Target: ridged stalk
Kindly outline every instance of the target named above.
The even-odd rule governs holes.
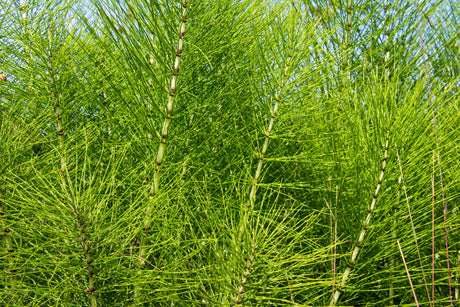
[[[48,71],[51,79],[52,93],[55,105],[55,114],[57,122],[57,130],[59,143],[60,165],[60,173],[62,189],[63,194],[67,189],[67,178],[68,174],[66,158],[64,128],[62,117],[63,112],[62,109],[62,104],[56,84],[54,58],[52,50],[52,30],[49,30],[48,34],[49,42],[49,60]],[[88,280],[89,288],[84,291],[89,292],[92,307],[96,307],[97,305],[94,280],[94,269],[92,263],[93,261],[90,255],[90,246],[87,233],[85,231],[85,222],[78,211],[75,204],[69,199],[73,212],[75,213],[77,222],[80,232],[80,236],[79,238],[82,244],[88,276]]]
[[[237,305],[243,302],[243,295],[244,289],[249,278],[252,270],[253,270],[253,266],[255,261],[255,250],[256,246],[254,243],[252,247],[251,255],[245,266],[245,270],[243,273],[243,277],[241,278],[241,282],[237,287],[237,293],[233,301],[234,305]]]
[[[80,239],[81,243],[82,243],[86,266],[87,271],[88,275],[88,287],[85,292],[89,293],[90,298],[91,302],[91,306],[93,307],[97,306],[96,293],[94,275],[93,259],[90,254],[91,249],[91,245],[88,239],[87,228],[85,219],[76,211],[76,217],[79,228],[81,234]]]
[[[180,66],[180,62],[183,52],[183,48],[185,32],[187,7],[189,6],[188,1],[183,1],[182,3],[183,9],[181,17],[181,23],[178,43],[171,82],[166,109],[166,115],[162,127],[160,144],[159,145],[155,162],[155,167],[152,186],[151,184],[148,202],[144,222],[144,231],[148,231],[151,227],[151,215],[155,205],[159,190],[161,164],[165,161],[165,154],[169,128],[170,127],[177,87],[177,82]],[[145,264],[146,249],[147,240],[144,234],[140,239],[140,246],[139,253],[140,265],[142,268]],[[139,294],[138,290],[135,293],[136,298]]]
[[[282,99],[282,92],[286,82],[288,78],[288,70],[291,64],[292,56],[288,56],[284,69],[281,82],[279,91],[275,96],[275,103],[271,111],[271,116],[269,124],[265,132],[265,139],[259,157],[256,171],[253,177],[248,201],[243,208],[243,217],[241,221],[238,239],[240,240],[246,229],[250,214],[252,213],[256,197],[256,194],[265,156],[267,151],[270,138],[274,125],[276,116],[278,111],[279,105]]]
[[[330,304],[330,306],[336,306],[341,294],[342,290],[345,285],[354,266],[366,233],[368,228],[377,199],[379,190],[380,190],[385,171],[387,158],[388,148],[389,142],[389,138],[387,135],[385,146],[384,157],[382,161],[382,167],[377,186],[375,191],[373,195],[373,199],[368,211],[367,217],[364,221],[362,229],[357,242],[353,250],[351,258],[343,275],[340,283],[333,294]]]
[[[278,109],[282,99],[282,93],[288,78],[288,70],[291,64],[292,56],[288,56],[285,65],[278,92],[275,96],[275,103],[271,111],[271,116],[269,124],[265,132],[265,137],[261,152],[260,152],[256,171],[253,177],[252,184],[247,202],[243,204],[242,212],[242,216],[240,223],[239,231],[236,244],[238,248],[242,238],[246,231],[250,216],[253,212],[257,189],[262,170],[264,160],[268,147],[269,142],[273,129]],[[234,306],[242,303],[244,289],[250,274],[250,270],[255,260],[255,243],[253,243],[250,259],[247,261],[246,266],[241,282],[237,287],[237,292],[233,299]]]
[[[56,84],[55,72],[54,61],[54,57],[52,51],[52,30],[49,30],[48,34],[49,42],[49,63],[48,70],[50,78],[52,90],[53,99],[55,104],[55,113],[57,124],[57,131],[59,144],[60,164],[60,169],[62,181],[63,190],[67,189],[66,188],[66,175],[65,177],[66,169],[66,164],[65,143],[63,126],[62,115],[62,107]]]

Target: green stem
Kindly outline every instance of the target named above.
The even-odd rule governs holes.
[[[288,78],[288,69],[291,64],[292,56],[288,56],[283,73],[279,91],[275,96],[275,103],[271,111],[271,116],[269,124],[265,132],[266,136],[260,153],[256,171],[253,178],[248,201],[242,209],[243,213],[242,219],[240,223],[240,228],[238,238],[239,242],[244,233],[248,223],[250,214],[252,213],[256,197],[256,194],[262,170],[264,160],[268,147],[269,142],[273,129],[280,102],[282,99],[281,94],[286,82]]]
[[[182,1],[183,11],[181,17],[182,22],[180,27],[179,38],[173,70],[173,74],[166,108],[166,115],[162,127],[160,144],[159,145],[155,162],[155,167],[154,171],[153,182],[150,188],[149,198],[144,221],[144,230],[148,231],[151,227],[152,222],[151,217],[154,208],[157,204],[161,171],[161,166],[165,159],[165,154],[167,143],[168,133],[171,121],[177,89],[177,79],[179,74],[180,62],[183,52],[183,48],[187,14],[188,1]],[[148,241],[145,234],[140,237],[140,246],[139,253],[140,265],[141,269],[145,265],[146,259]],[[140,293],[140,289],[136,289],[135,293],[135,297],[139,297]]]
[[[80,239],[83,245],[86,267],[88,275],[88,282],[89,286],[86,290],[89,294],[91,302],[91,306],[93,307],[97,306],[97,302],[96,298],[95,287],[94,274],[93,259],[90,254],[91,246],[89,242],[87,233],[86,232],[86,223],[83,217],[77,212],[76,213],[77,222],[80,229],[81,235]]]
[[[48,34],[49,42],[49,63],[48,70],[52,84],[52,93],[55,105],[55,114],[57,121],[57,130],[59,143],[60,159],[60,172],[62,191],[64,194],[68,188],[68,183],[67,181],[68,173],[65,148],[65,144],[64,127],[62,117],[63,112],[62,109],[62,103],[58,92],[55,66],[54,61],[54,56],[52,50],[52,30],[49,30]],[[84,219],[80,214],[76,206],[73,201],[69,200],[73,211],[75,213],[78,225],[81,233],[80,240],[83,247],[88,277],[89,288],[88,289],[92,307],[96,307],[97,303],[95,290],[93,261],[90,255],[90,244],[85,230],[86,228]]]
[[[239,245],[246,231],[250,216],[253,213],[258,183],[261,175],[264,160],[268,147],[269,142],[273,129],[278,109],[282,99],[282,92],[285,86],[285,84],[288,78],[288,69],[291,64],[292,56],[287,57],[278,92],[275,96],[275,103],[271,111],[271,116],[269,124],[265,132],[266,136],[259,157],[256,171],[253,178],[248,201],[243,206],[242,211],[243,211],[238,234],[238,240],[236,243],[237,250],[239,250]],[[240,304],[242,300],[243,291],[250,273],[250,269],[253,265],[255,252],[255,242],[252,248],[251,256],[247,263],[246,267],[241,280],[241,284],[237,287],[238,291],[232,302],[236,305]]]
[[[50,76],[51,82],[53,99],[55,104],[55,114],[57,121],[57,131],[59,144],[60,158],[60,169],[62,181],[63,189],[64,191],[66,188],[66,179],[65,175],[66,171],[65,143],[62,116],[62,106],[58,92],[57,85],[56,86],[57,81],[55,76],[55,72],[56,68],[54,66],[54,56],[52,52],[52,30],[48,30],[49,46],[49,62],[48,71]]]
[[[378,182],[376,189],[374,193],[372,202],[368,210],[368,213],[365,220],[364,220],[362,229],[357,242],[353,250],[351,258],[343,275],[340,283],[333,294],[331,301],[329,306],[336,306],[341,294],[342,290],[346,283],[350,275],[351,271],[354,266],[366,233],[369,226],[371,217],[377,200],[379,190],[380,190],[385,171],[388,151],[389,138],[387,135],[385,146],[384,157],[382,163],[382,167]]]
[[[252,270],[253,270],[253,266],[255,261],[255,253],[256,244],[254,243],[252,247],[251,255],[248,261],[247,261],[243,275],[240,285],[238,285],[237,290],[237,294],[235,297],[234,302],[233,300],[234,305],[237,305],[243,302],[243,293],[247,282]]]

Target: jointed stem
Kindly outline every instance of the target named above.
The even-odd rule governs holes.
[[[56,83],[57,81],[55,74],[56,68],[55,69],[54,55],[52,51],[52,31],[49,31],[49,60],[48,71],[50,75],[52,86],[52,94],[55,105],[55,114],[57,121],[57,130],[59,142],[60,164],[60,174],[61,178],[62,192],[66,194],[68,187],[68,173],[66,157],[65,145],[64,128],[62,118],[62,104]],[[91,248],[88,236],[86,232],[86,221],[80,214],[76,205],[72,200],[66,200],[70,203],[72,210],[75,214],[80,234],[79,238],[83,246],[83,251],[85,259],[88,278],[89,289],[88,289],[92,307],[98,306],[96,298],[94,276],[93,260],[90,254],[90,250]]]
[[[271,111],[271,116],[269,124],[265,133],[266,136],[260,153],[256,171],[254,175],[248,201],[242,209],[242,216],[239,229],[237,247],[239,245],[246,231],[250,216],[253,213],[258,183],[261,175],[264,160],[268,147],[270,137],[274,126],[275,120],[282,97],[282,92],[288,77],[288,70],[291,64],[292,56],[288,56],[285,65],[281,80],[280,87],[277,94],[275,96],[275,103]],[[238,286],[238,290],[234,300],[234,304],[237,305],[242,301],[243,290],[250,272],[249,271],[254,261],[255,249],[255,242],[252,248],[251,257],[248,261],[247,267],[243,274],[243,277],[241,281],[241,285]]]
[[[238,239],[240,240],[244,233],[248,222],[249,222],[249,215],[252,213],[255,201],[258,183],[261,175],[264,159],[267,151],[270,138],[274,125],[276,116],[278,111],[279,105],[282,99],[281,97],[282,91],[288,78],[288,70],[291,63],[292,56],[289,56],[286,61],[283,73],[279,91],[275,96],[275,103],[272,108],[270,121],[267,129],[265,132],[266,136],[260,153],[257,167],[256,171],[254,175],[248,201],[243,208],[243,217],[241,221],[239,234]]]
[[[378,195],[379,190],[380,190],[385,171],[387,158],[388,148],[389,142],[389,138],[387,135],[385,146],[384,157],[382,163],[382,167],[377,186],[373,196],[373,199],[368,211],[367,217],[364,221],[362,229],[357,242],[353,250],[351,258],[343,275],[341,281],[333,295],[330,306],[336,306],[341,294],[342,289],[345,285],[347,281],[353,267],[355,263],[366,233],[367,229],[369,225],[373,210],[374,210]]]
[[[182,22],[180,28],[178,44],[176,54],[168,99],[166,109],[166,114],[161,133],[161,138],[156,157],[154,175],[152,184],[150,188],[149,198],[144,221],[144,230],[146,231],[150,229],[152,224],[151,215],[157,203],[159,189],[161,164],[164,162],[169,128],[170,127],[172,115],[177,88],[177,80],[179,73],[181,57],[183,53],[183,41],[185,34],[186,16],[188,4],[186,0],[182,2],[183,9],[181,18]],[[145,235],[142,235],[140,239],[140,248],[139,252],[140,266],[144,267],[147,252],[146,247],[148,243]],[[136,289],[135,296],[138,297],[140,293],[140,289]]]

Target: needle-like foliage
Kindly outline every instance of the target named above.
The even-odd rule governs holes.
[[[129,0],[56,1],[52,0],[7,0],[0,3],[0,225],[2,233],[0,248],[0,306],[197,306],[406,305],[441,306],[459,304],[460,250],[459,178],[460,132],[458,5],[451,1],[414,3],[397,1],[221,0]]]

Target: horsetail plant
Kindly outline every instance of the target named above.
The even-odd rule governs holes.
[[[443,226],[441,203],[459,204],[460,194],[457,189],[460,121],[457,58],[456,7],[428,1],[421,6],[419,25],[413,3],[386,1],[373,6],[363,1],[253,0],[152,1],[148,0],[17,0],[0,2],[0,224],[3,229],[0,244],[0,306],[62,305],[67,306],[171,305],[178,306],[236,306],[327,305],[367,305],[416,305],[400,255],[401,251],[420,305],[448,305],[449,292],[442,226],[452,239],[458,234],[458,213],[454,212]],[[423,264],[432,256],[431,294],[425,293],[414,237],[415,228]],[[453,291],[458,289],[455,241],[449,250]],[[397,143],[405,182],[400,173],[390,140]],[[441,164],[435,151],[442,152],[442,190],[434,178]],[[410,200],[413,227],[407,218],[406,200]],[[420,23],[425,49],[417,40]],[[430,78],[432,93],[427,88],[426,72]],[[435,112],[436,132],[430,123]]]
[[[281,81],[279,84],[279,89],[274,98],[275,102],[272,108],[271,113],[270,120],[267,128],[265,131],[265,138],[262,147],[261,151],[258,156],[257,168],[253,177],[252,178],[252,183],[247,203],[243,206],[242,211],[243,216],[240,222],[240,229],[238,237],[238,241],[240,241],[246,229],[250,216],[254,209],[254,204],[255,202],[257,189],[261,174],[265,155],[266,155],[270,138],[274,127],[275,120],[278,110],[280,104],[282,100],[282,92],[285,86],[288,79],[288,71],[291,64],[292,55],[289,55],[286,60],[284,69],[283,69]]]
[[[150,230],[152,222],[151,217],[153,211],[158,204],[157,201],[159,191],[161,166],[165,159],[165,154],[169,128],[170,127],[178,83],[178,79],[180,68],[180,63],[183,52],[185,30],[187,19],[187,9],[190,4],[187,0],[182,1],[182,9],[181,22],[178,42],[174,64],[173,71],[166,108],[166,112],[161,132],[161,137],[155,161],[155,166],[152,185],[151,184],[147,206],[144,219],[144,231]],[[145,235],[140,236],[139,251],[140,265],[142,268],[145,264],[145,258],[147,254],[147,239]],[[135,297],[139,296],[139,290],[136,290]]]
[[[329,306],[336,306],[337,303],[349,277],[350,273],[356,262],[357,257],[364,239],[366,233],[370,223],[371,216],[376,204],[379,191],[381,187],[383,178],[385,173],[389,143],[389,136],[387,136],[385,144],[384,155],[382,162],[382,166],[376,189],[373,195],[373,199],[369,208],[368,213],[365,220],[364,220],[362,229],[355,246],[352,252],[351,258],[347,265],[345,271],[342,276],[342,279],[334,292]]]
[[[62,201],[69,204],[72,212],[74,213],[78,230],[80,234],[78,238],[82,247],[87,274],[88,288],[84,291],[89,293],[91,304],[92,307],[97,306],[96,292],[94,276],[95,272],[93,265],[93,259],[90,254],[91,250],[91,245],[87,227],[88,222],[81,212],[71,195],[72,183],[70,180],[69,172],[67,164],[63,115],[63,101],[58,86],[58,79],[57,74],[58,68],[55,64],[53,42],[53,36],[55,29],[48,30],[49,49],[48,60],[48,71],[50,78],[52,92],[52,96],[54,101],[58,140],[59,142],[60,168],[60,173],[62,192],[65,195]],[[67,195],[68,199],[64,199]]]
[[[56,68],[54,64],[54,57],[52,49],[53,44],[52,36],[54,29],[48,30],[49,48],[48,70],[51,81],[52,93],[53,98],[55,107],[55,113],[57,124],[57,132],[59,144],[60,164],[60,172],[62,179],[61,183],[64,191],[66,190],[66,173],[67,169],[66,164],[66,157],[64,139],[64,133],[62,117],[62,102],[58,92],[57,85],[56,75],[55,74]]]
[[[234,305],[239,305],[243,300],[243,293],[245,289],[246,283],[247,283],[254,265],[256,254],[256,246],[255,242],[252,246],[252,250],[250,254],[250,256],[246,263],[244,272],[243,273],[240,284],[236,287],[237,293],[233,301]]]
[[[258,184],[261,177],[264,159],[267,152],[269,143],[273,130],[278,110],[282,101],[282,97],[284,93],[284,89],[289,78],[288,72],[291,65],[292,56],[290,53],[285,62],[281,75],[281,80],[278,84],[279,87],[274,98],[275,101],[270,112],[270,118],[268,126],[265,131],[265,136],[261,151],[258,155],[257,167],[253,177],[249,195],[246,203],[243,203],[237,239],[236,245],[238,251],[243,237],[245,234],[251,217],[254,212],[254,208]],[[236,293],[233,297],[233,302],[235,306],[243,302],[243,293],[255,261],[256,249],[257,245],[254,241],[251,245],[251,250],[249,253],[249,258],[246,262],[243,274],[236,288]]]

